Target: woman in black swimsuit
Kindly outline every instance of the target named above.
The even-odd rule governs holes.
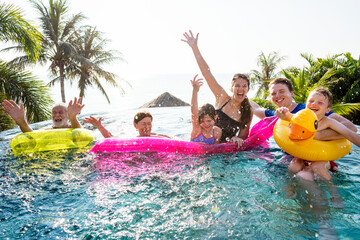
[[[201,54],[197,44],[199,34],[197,34],[195,38],[190,30],[189,33],[184,33],[185,39],[181,40],[186,42],[192,49],[197,62],[203,76],[207,82],[216,99],[215,106],[218,117],[215,125],[220,127],[223,132],[220,142],[224,142],[228,141],[235,142],[240,146],[243,144],[243,140],[247,138],[249,131],[253,114],[247,94],[249,90],[250,81],[248,76],[244,74],[235,74],[232,80],[231,90],[232,94],[230,97],[227,93],[218,83],[212,74],[209,67]]]

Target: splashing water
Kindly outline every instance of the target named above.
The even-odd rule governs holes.
[[[144,154],[136,153],[107,153],[96,155],[86,154],[90,148],[39,153],[28,156],[14,157],[9,148],[9,143],[12,137],[19,133],[18,128],[0,133],[0,223],[0,239],[119,239],[123,238],[136,239],[203,239],[207,238],[230,239],[306,239],[326,238],[355,239],[360,235],[360,200],[360,149],[355,146],[350,154],[337,161],[340,170],[333,175],[334,186],[329,186],[321,181],[311,182],[302,181],[288,174],[287,167],[291,158],[283,153],[277,146],[273,139],[263,145],[249,151],[206,156],[190,156],[149,152]],[[150,109],[154,117],[154,132],[166,134],[176,138],[185,140],[189,139],[191,125],[189,108]],[[123,137],[135,136],[135,130],[131,133],[133,110],[117,115],[108,115],[107,128]],[[330,196],[335,190],[340,198],[334,199]],[[102,137],[95,131],[98,140]]]

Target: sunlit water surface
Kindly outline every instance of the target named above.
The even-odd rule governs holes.
[[[98,156],[87,154],[88,148],[64,151],[37,153],[30,156],[15,157],[10,150],[10,140],[19,133],[19,129],[0,132],[0,239],[193,239],[357,239],[360,235],[360,149],[355,146],[349,155],[336,161],[339,166],[339,171],[333,175],[334,186],[330,187],[322,182],[311,183],[302,182],[288,174],[287,169],[290,159],[277,146],[272,137],[268,144],[246,152],[205,156],[184,156],[171,154],[153,153],[102,154]],[[166,134],[174,138],[188,140],[191,127],[189,107],[150,109],[154,117],[153,132]],[[132,119],[138,108],[109,113],[99,113],[93,116],[102,116],[104,125],[117,137],[134,137],[136,133],[132,125]],[[342,197],[342,204],[332,205],[331,192],[336,192]],[[31,125],[36,129],[49,124],[48,122]],[[101,139],[100,133],[94,129],[96,140]],[[88,124],[84,126],[89,129],[93,129]],[[80,120],[87,116],[81,115]]]

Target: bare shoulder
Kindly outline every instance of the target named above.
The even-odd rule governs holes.
[[[321,130],[327,128],[331,128],[335,126],[335,125],[339,125],[340,123],[336,120],[332,118],[328,117],[324,117],[319,123],[318,130]]]
[[[222,129],[220,127],[216,126],[214,126],[214,131],[217,133],[222,133]]]
[[[227,91],[223,91],[223,93],[219,96],[216,97],[215,104],[215,109],[218,109],[222,107],[230,98],[230,96],[225,92]]]

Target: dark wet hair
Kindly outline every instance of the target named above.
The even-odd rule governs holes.
[[[290,92],[293,91],[293,87],[292,83],[289,79],[285,78],[278,77],[280,78],[276,78],[271,81],[270,82],[268,86],[270,88],[271,85],[279,84],[283,84],[287,86]]]
[[[239,125],[240,129],[241,129],[245,128],[247,124],[251,121],[251,117],[252,109],[248,98],[247,95],[242,103],[241,102],[240,108],[241,116]],[[243,79],[247,81],[248,87],[249,89],[250,87],[250,80],[248,75],[247,74],[243,74],[239,73],[233,76],[232,82],[232,86],[234,86],[237,79]]]
[[[204,116],[209,115],[207,116],[211,117],[214,121],[215,119],[216,114],[214,106],[211,104],[208,103],[203,105],[199,108],[198,112],[198,116],[199,124],[201,121],[204,117]]]
[[[329,88],[323,87],[319,87],[315,89],[310,92],[315,92],[323,95],[328,101],[328,107],[331,107],[332,105],[333,100],[333,96],[331,92],[327,89]]]
[[[152,122],[153,118],[150,112],[144,111],[142,111],[137,113],[136,114],[134,117],[134,123],[136,124],[142,120],[147,117],[150,117]]]

